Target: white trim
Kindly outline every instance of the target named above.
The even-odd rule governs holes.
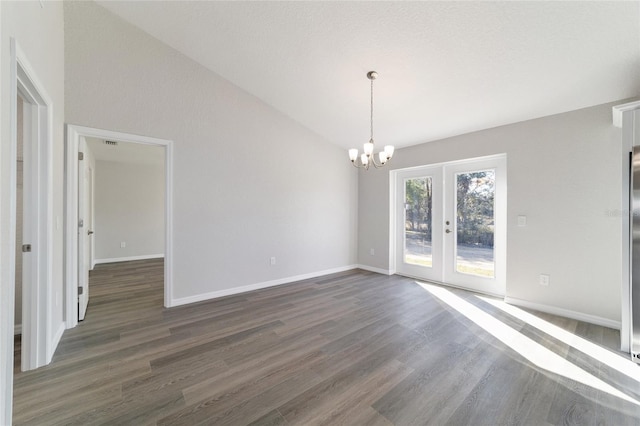
[[[20,324],[14,324],[14,336],[22,334],[22,325]]]
[[[4,292],[0,298],[0,329],[2,341],[0,343],[0,393],[1,397],[0,416],[0,424],[8,425],[12,423],[14,352],[14,338],[11,334],[11,330],[14,326],[15,288],[15,257],[16,233],[11,230],[16,229],[16,198],[17,148],[16,144],[17,138],[15,125],[10,124],[10,138],[8,151],[10,160],[9,182],[2,182],[3,187],[7,183],[9,192],[8,213],[8,235],[9,241],[7,253],[0,252],[0,271],[7,271],[7,282],[2,282],[0,291]],[[17,65],[15,43],[11,38],[10,45],[10,84],[8,101],[10,122],[16,124],[17,90]],[[3,94],[3,105],[5,99]],[[0,248],[5,244],[0,244]]]
[[[50,363],[57,347],[62,337],[65,330],[66,330],[66,326],[65,322],[61,322],[52,340],[53,345],[51,346],[54,348],[53,351],[47,354],[47,363]]]
[[[78,179],[77,154],[78,156],[79,137],[91,137],[133,143],[159,146],[165,148],[165,242],[164,287],[164,307],[172,307],[173,281],[172,264],[173,256],[173,141],[151,137],[67,124],[66,129],[65,196],[65,268],[66,295],[65,312],[66,328],[74,328],[78,323],[77,300],[78,296],[77,292],[78,280],[77,272],[78,242],[77,230],[78,216],[78,199],[77,195]]]
[[[640,109],[640,101],[634,101],[625,104],[619,105],[612,107],[612,113],[613,125],[618,128],[623,128],[623,113],[626,112],[635,110]]]
[[[359,264],[355,266],[359,269],[360,269],[389,276],[394,274],[394,272],[393,271],[375,267],[370,266],[362,264]]]
[[[37,77],[25,55],[15,40],[11,38],[12,56],[12,65],[11,90],[13,100],[19,94],[25,101],[25,105],[31,105],[28,120],[25,116],[25,125],[31,123],[30,136],[24,140],[25,161],[25,199],[31,212],[24,225],[28,238],[25,242],[33,245],[30,255],[31,270],[22,274],[28,278],[23,280],[23,315],[22,371],[31,370],[47,364],[50,360],[48,354],[55,352],[55,345],[52,333],[53,321],[53,305],[58,297],[52,292],[53,272],[53,215],[52,211],[53,199],[52,181],[53,177],[53,103]],[[15,154],[17,129],[12,129],[12,149]],[[16,128],[15,110],[16,104],[12,103],[13,107],[11,127]],[[12,188],[13,210],[15,206],[15,190]],[[31,194],[26,193],[27,183],[28,181]]]
[[[637,125],[635,117],[636,113],[640,108],[640,101],[636,101],[612,107],[613,125],[622,129],[621,141],[622,149],[621,168],[622,172],[621,201],[620,211],[624,213],[621,216],[621,255],[622,259],[621,268],[621,315],[620,338],[620,350],[627,353],[631,352],[632,331],[631,320],[632,313],[631,284],[631,229],[630,186],[630,170],[629,157],[635,143],[635,139],[640,137],[636,129]]]
[[[536,303],[520,299],[509,297],[505,297],[504,300],[506,303],[546,313],[564,317],[609,328],[620,330],[621,326],[621,322],[593,315],[570,310],[554,306]]]
[[[146,255],[134,256],[115,258],[95,259],[95,264],[105,264],[110,263],[123,262],[139,260],[145,260],[150,259],[165,258],[164,254],[154,254],[150,255]]]
[[[193,303],[224,297],[280,285],[282,285],[330,274],[342,272],[355,269],[359,267],[358,265],[346,265],[348,266],[339,267],[326,270],[320,271],[268,281],[237,287],[211,292],[176,299],[172,300],[171,306],[173,307]]]

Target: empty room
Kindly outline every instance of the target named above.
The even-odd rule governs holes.
[[[640,39],[640,1],[547,2],[475,1],[382,2],[372,1],[0,1],[0,423],[4,425],[548,425],[640,425],[640,220]]]

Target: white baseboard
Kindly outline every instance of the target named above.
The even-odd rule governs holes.
[[[342,272],[358,268],[358,265],[350,265],[346,266],[320,271],[274,280],[216,291],[182,298],[172,299],[168,307],[172,307],[209,300],[232,295],[243,293],[275,286],[291,283],[334,273]]]
[[[520,299],[508,297],[504,297],[504,301],[510,304],[535,310],[542,312],[560,316],[580,321],[615,329],[620,330],[621,326],[621,322],[593,315],[570,310],[549,305],[540,304]]]
[[[51,361],[64,332],[66,330],[66,326],[65,322],[61,322],[51,342],[50,348],[50,353],[47,353],[47,364],[51,362]]]
[[[139,260],[153,259],[160,258],[164,258],[164,254],[153,254],[151,255],[147,255],[133,256],[117,258],[95,259],[95,264],[113,263],[120,262]]]
[[[359,264],[358,263],[357,268],[372,272],[373,272],[385,275],[393,275],[392,271],[374,267],[369,266],[367,265]]]
[[[20,324],[14,324],[14,336],[17,335],[22,334],[22,325]]]

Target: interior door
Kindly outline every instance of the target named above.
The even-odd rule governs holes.
[[[415,168],[396,172],[396,270],[399,274],[448,284],[476,291],[498,295],[505,295],[506,261],[506,161],[504,155]]]
[[[89,280],[90,258],[90,236],[93,232],[89,229],[90,217],[89,213],[90,199],[90,171],[87,160],[81,159],[87,151],[86,141],[82,137],[79,146],[79,150],[82,154],[79,156],[78,171],[78,216],[79,220],[78,227],[78,321],[84,320],[89,300]]]

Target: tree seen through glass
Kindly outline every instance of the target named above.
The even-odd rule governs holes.
[[[456,174],[456,268],[458,272],[487,277],[494,277],[495,273],[494,252],[494,242],[495,220],[494,212],[495,196],[495,170],[490,170]]]
[[[432,267],[432,195],[433,183],[431,177],[420,177],[420,178],[405,179],[405,248],[404,259],[406,263],[428,267]]]

